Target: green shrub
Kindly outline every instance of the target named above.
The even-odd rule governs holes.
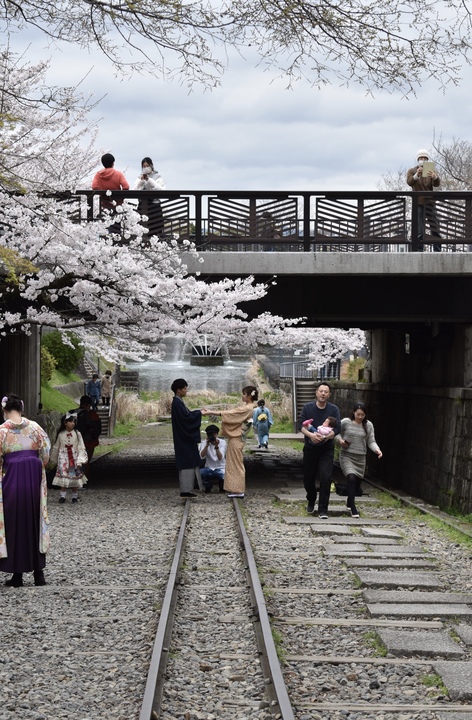
[[[56,366],[59,371],[67,374],[74,370],[83,358],[84,351],[77,338],[71,333],[67,333],[67,337],[71,344],[70,345],[63,341],[62,334],[56,330],[45,334],[42,337],[41,345],[49,351],[56,361]]]
[[[41,349],[41,383],[48,383],[51,379],[54,371],[56,367],[56,360],[47,348],[42,346]]]

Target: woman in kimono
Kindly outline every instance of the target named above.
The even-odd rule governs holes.
[[[202,489],[202,483],[200,473],[200,463],[199,446],[201,439],[200,429],[202,414],[202,410],[189,410],[182,399],[186,397],[188,385],[184,379],[175,379],[170,388],[174,394],[171,410],[173,438],[176,463],[179,474],[180,498],[196,498],[194,491],[196,479],[200,489]]]
[[[46,563],[46,553],[49,547],[49,538],[47,508],[47,489],[46,476],[44,468],[49,459],[50,443],[47,434],[37,423],[22,416],[23,410],[23,401],[16,395],[10,394],[1,400],[5,421],[0,427],[0,480],[1,484],[0,507],[0,571],[14,574],[5,584],[12,587],[21,587],[23,583],[23,573],[34,572],[34,584],[38,586],[46,584],[43,571]]]
[[[258,399],[258,390],[253,386],[246,386],[242,391],[242,403],[228,410],[212,413],[221,416],[222,420],[221,434],[228,439],[226,455],[226,465],[224,487],[229,497],[244,497],[245,491],[245,471],[243,455],[246,434],[251,425],[252,416]]]

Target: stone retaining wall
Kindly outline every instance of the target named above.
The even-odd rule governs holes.
[[[382,385],[339,383],[333,390],[332,399],[340,407],[341,417],[349,416],[354,403],[360,401],[365,402],[368,408],[368,416],[374,423],[377,441],[385,456],[379,461],[373,453],[368,452],[368,473],[389,485],[421,498],[427,502],[442,508],[452,508],[463,514],[472,513],[472,390],[468,388],[426,388]]]

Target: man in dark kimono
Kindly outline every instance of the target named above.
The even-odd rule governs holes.
[[[199,444],[201,440],[200,430],[202,415],[202,410],[189,410],[183,401],[187,393],[188,385],[184,379],[176,379],[172,384],[171,389],[174,394],[172,405],[172,426],[176,463],[179,474],[180,498],[193,498],[197,495],[193,492],[196,478],[199,488],[202,489],[202,483],[200,473],[200,465]]]

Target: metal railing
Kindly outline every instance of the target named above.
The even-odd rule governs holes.
[[[148,219],[144,222],[150,234],[194,241],[200,251],[246,251],[367,252],[403,252],[421,250],[418,235],[418,214],[419,200],[434,204],[438,225],[432,230],[440,233],[441,250],[451,252],[472,252],[472,192],[406,192],[264,191],[114,191],[110,197],[103,191],[79,190],[68,199],[69,204],[75,198],[79,204],[77,215],[81,220],[99,217],[101,203],[130,202]],[[423,250],[432,252],[439,239],[432,235],[427,221]],[[120,224],[116,222],[112,231],[120,233]]]
[[[328,363],[317,370],[308,370],[308,361],[302,361],[283,363],[279,365],[279,376],[283,379],[310,379],[315,381],[340,379],[340,370],[341,360]]]

